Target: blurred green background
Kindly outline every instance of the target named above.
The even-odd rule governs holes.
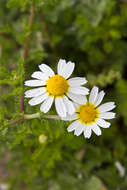
[[[127,177],[126,173],[127,163],[127,0],[0,0],[0,184],[7,184],[9,190],[110,190],[127,190]],[[105,90],[106,94],[105,101],[115,101],[117,106],[115,110],[117,118],[111,121],[111,128],[103,130],[102,136],[98,137],[94,133],[88,141],[83,136],[77,137],[72,133],[68,133],[66,129],[69,123],[61,121],[49,120],[38,118],[8,125],[9,121],[20,118],[20,100],[24,90],[28,89],[23,87],[23,81],[30,79],[30,75],[39,68],[37,66],[43,62],[51,66],[55,71],[59,58],[61,58],[75,62],[76,66],[73,76],[85,76],[89,82],[87,86],[91,88],[96,85]],[[40,105],[32,107],[28,104],[25,98],[25,113],[30,114],[38,112]],[[48,114],[56,114],[54,107]]]

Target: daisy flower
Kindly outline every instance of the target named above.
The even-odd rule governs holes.
[[[34,87],[38,87],[40,88],[35,88],[31,90],[26,91],[25,93],[25,97],[28,98],[32,98],[28,103],[32,106],[37,105],[41,103],[40,110],[45,113],[47,113],[50,109],[52,105],[54,100],[55,100],[55,104],[56,110],[59,116],[64,117],[68,114],[72,115],[75,111],[75,108],[72,101],[79,103],[82,103],[83,96],[88,94],[89,90],[81,85],[87,84],[87,80],[83,77],[77,77],[69,79],[68,79],[72,73],[74,69],[75,65],[76,64],[70,61],[66,63],[66,61],[62,59],[60,59],[58,63],[57,70],[58,75],[54,73],[54,72],[48,65],[44,64],[39,65],[39,69],[42,71],[37,71],[32,74],[32,78],[35,78],[35,80],[31,80],[25,81],[25,85],[27,86]]]
[[[116,107],[114,102],[111,102],[105,103],[99,106],[99,105],[102,101],[105,94],[104,91],[97,92],[99,91],[98,87],[94,86],[91,91],[90,93],[89,100],[84,96],[84,103],[82,104],[74,105],[76,106],[76,110],[74,114],[70,116],[69,114],[67,117],[61,119],[64,120],[69,121],[74,120],[67,129],[68,132],[70,132],[74,131],[74,135],[78,136],[82,134],[83,133],[85,138],[90,138],[92,133],[92,130],[97,136],[101,135],[101,131],[100,127],[104,128],[108,128],[110,127],[110,123],[104,120],[116,118],[115,117],[115,113],[111,112],[110,111]]]

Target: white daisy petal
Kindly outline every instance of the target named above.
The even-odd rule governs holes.
[[[71,115],[67,114],[66,117],[61,118],[61,120],[68,121],[72,121],[77,119],[77,115],[75,114]]]
[[[102,113],[102,112],[106,112],[111,110],[115,108],[116,106],[115,107],[114,102],[110,102],[102,104],[99,108],[98,106],[98,110]]]
[[[89,94],[89,89],[85,88],[87,87],[77,86],[79,87],[71,87],[69,88],[69,92],[76,94],[87,95]]]
[[[41,88],[37,88],[29,90],[25,92],[25,97],[27,98],[40,96],[41,94],[45,93],[46,89],[45,91],[45,87],[39,87]]]
[[[77,120],[75,121],[69,125],[69,127],[67,129],[68,132],[71,132],[77,128],[80,124],[81,123]]]
[[[95,102],[94,105],[97,106],[101,103],[103,99],[105,94],[104,91],[100,91],[102,92],[99,92]]]
[[[74,69],[75,65],[76,64],[70,61],[68,62],[67,62],[65,71],[64,76],[67,80],[71,75]]]
[[[100,136],[102,134],[101,131],[100,127],[95,123],[90,126],[91,128],[97,136]]]
[[[111,124],[112,123],[107,122],[103,119],[99,118],[100,119],[96,120],[97,125],[98,125],[103,128],[109,128]]]
[[[68,113],[71,115],[74,114],[75,110],[75,108],[72,102],[65,96],[64,95],[63,100],[65,105]]]
[[[84,137],[89,139],[91,137],[92,131],[90,127],[88,126],[84,126]]]
[[[47,113],[51,107],[53,103],[54,97],[49,96],[42,104],[40,108],[41,111],[45,113]]]
[[[87,100],[86,96],[82,95],[78,94],[80,95],[76,94],[74,94],[70,92],[67,94],[69,98],[73,100],[75,102],[79,104],[84,104],[88,101]]]
[[[85,77],[75,77],[68,80],[68,81],[71,87],[75,86],[73,87],[78,86],[79,86],[84,84],[88,82],[87,81]]]
[[[60,117],[66,117],[66,113],[67,111],[65,105],[63,101],[63,98],[56,98],[55,100],[55,104],[56,110],[57,112]]]
[[[43,64],[39,65],[40,70],[46,74],[46,75],[51,77],[55,75],[54,71],[47,65],[46,64]]]
[[[64,59],[60,59],[58,63],[57,69],[57,73],[60,75],[64,76],[64,74],[66,66],[66,61]]]
[[[32,106],[37,105],[44,101],[44,100],[48,98],[48,94],[46,93],[44,93],[44,94],[37,97],[32,98],[28,103]]]
[[[73,104],[74,104],[75,109],[76,111],[79,107],[81,105],[74,102]]]
[[[34,87],[38,86],[42,86],[45,85],[45,81],[39,80],[29,80],[25,81],[24,85],[27,86]]]
[[[66,63],[66,61],[62,59],[60,59],[58,63],[58,74],[63,76],[63,77],[67,79],[68,78],[69,78],[73,71],[75,66],[75,64],[71,62],[70,61]]]
[[[98,87],[94,86],[91,91],[90,93],[89,100],[90,103],[95,103],[96,99],[98,95]]]
[[[100,118],[105,119],[111,119],[115,118],[115,113],[111,112],[103,112],[105,113],[100,113]]]
[[[39,71],[37,71],[35,72],[30,76],[39,80],[46,81],[48,78],[48,76],[47,76],[43,73]]]
[[[82,123],[80,123],[76,129],[75,128],[74,135],[78,136],[81,135],[84,129],[84,127]]]

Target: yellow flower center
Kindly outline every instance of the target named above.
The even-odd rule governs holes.
[[[99,112],[97,108],[94,108],[96,107],[92,104],[86,103],[88,104],[82,105],[78,108],[76,112],[79,119],[83,124],[88,124],[86,125],[94,123],[98,117],[99,116]]]
[[[54,76],[48,79],[46,83],[47,84],[46,89],[49,94],[49,95],[59,97],[63,96],[68,92],[69,86],[68,81],[63,77],[59,75],[54,75]]]

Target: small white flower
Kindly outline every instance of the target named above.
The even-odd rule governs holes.
[[[77,77],[69,79],[68,79],[72,73],[74,69],[75,65],[75,63],[71,62],[70,61],[66,63],[66,61],[62,59],[60,59],[58,63],[57,70],[58,74],[55,74],[51,68],[48,65],[44,64],[39,65],[39,67],[41,71],[37,71],[32,74],[32,77],[36,79],[34,80],[29,80],[24,82],[26,86],[38,87],[40,88],[35,88],[31,90],[26,91],[25,93],[25,97],[28,98],[32,98],[28,103],[33,106],[42,103],[40,109],[41,111],[45,113],[49,111],[53,103],[53,102],[55,98],[55,105],[57,113],[62,117],[66,117],[67,113],[71,115],[75,112],[75,108],[71,100],[72,100],[77,103],[84,103],[84,101],[83,97],[89,93],[89,91],[87,88],[80,86],[82,85],[88,82],[87,81],[84,77]],[[43,86],[41,87],[38,86]]]
[[[111,112],[110,111],[116,107],[114,102],[111,102],[105,103],[98,107],[98,106],[102,101],[105,94],[104,91],[97,92],[99,91],[98,87],[94,86],[91,91],[90,93],[89,100],[86,99],[86,97],[84,97],[85,102],[82,104],[74,105],[76,106],[76,110],[74,114],[70,116],[71,115],[69,115],[64,118],[61,119],[67,121],[75,120],[75,121],[71,123],[69,127],[67,128],[68,132],[70,132],[74,131],[74,135],[78,136],[84,133],[84,137],[86,138],[90,138],[92,133],[92,130],[97,136],[101,135],[101,131],[100,127],[104,128],[108,128],[110,127],[110,123],[104,120],[107,119],[111,119],[115,118],[115,113]]]

